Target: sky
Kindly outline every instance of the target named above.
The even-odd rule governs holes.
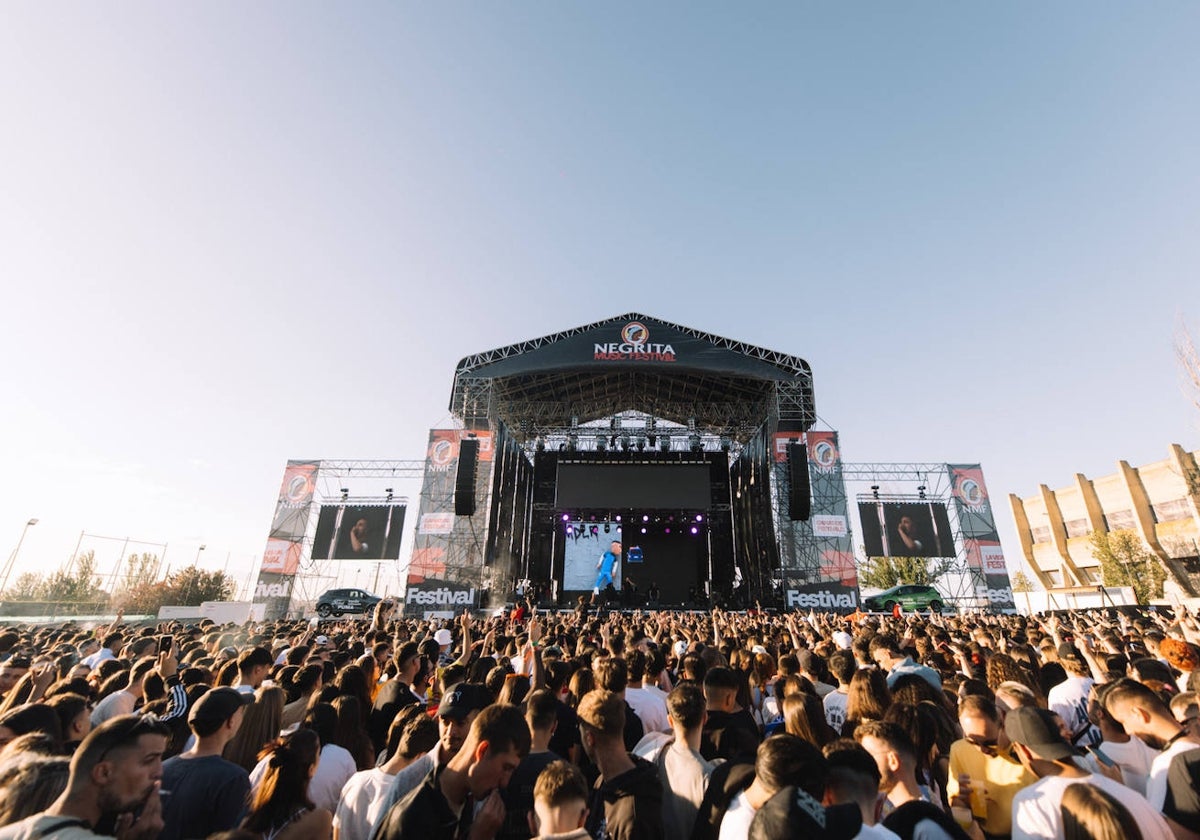
[[[288,458],[421,459],[429,428],[448,426],[453,366],[463,356],[633,311],[803,357],[813,367],[818,413],[850,461],[982,462],[1011,567],[1020,555],[1006,497],[1164,457],[1170,443],[1199,447],[1200,414],[1183,395],[1171,340],[1181,318],[1200,326],[1200,6],[1188,3],[831,4],[329,3],[16,3],[0,6],[0,279],[0,433],[8,479],[0,484],[0,554],[8,556],[33,516],[13,573],[58,568],[80,544],[114,567],[128,537],[182,565],[196,560],[246,579],[263,548]]]

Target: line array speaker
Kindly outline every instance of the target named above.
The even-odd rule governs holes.
[[[455,514],[461,516],[473,516],[476,509],[475,490],[479,445],[479,440],[471,438],[467,438],[460,441],[454,496]]]
[[[788,516],[791,521],[808,521],[811,513],[811,493],[806,444],[794,442],[787,445],[787,456],[789,476]]]

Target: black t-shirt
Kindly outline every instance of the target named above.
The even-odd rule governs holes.
[[[1162,811],[1164,815],[1192,832],[1200,832],[1200,749],[1192,749],[1176,755],[1169,764],[1167,775],[1167,790]]]
[[[243,768],[219,756],[188,758],[178,756],[163,762],[161,788],[172,793],[164,798],[163,809],[164,828],[160,836],[185,840],[196,838],[206,838],[212,834],[236,828],[245,814],[250,787],[249,776]]]
[[[569,757],[573,746],[581,743],[578,724],[578,717],[575,711],[565,703],[556,699],[556,709],[557,723],[555,731],[551,737],[549,744],[550,751],[565,758]]]
[[[731,762],[747,760],[752,763],[761,740],[755,720],[746,709],[733,713],[718,711],[710,711],[703,729],[700,753],[707,760],[721,758]]]
[[[560,760],[560,756],[549,750],[544,752],[528,754],[520,763],[513,773],[507,785],[501,792],[507,814],[505,822],[496,836],[497,840],[528,840],[532,835],[528,825],[527,814],[533,810],[534,800],[534,790],[539,774],[552,762]]]
[[[460,836],[465,836],[473,815],[470,802],[465,804],[460,814],[455,814],[440,789],[439,775],[446,765],[432,771],[420,785],[391,807],[383,816],[372,836],[372,840],[455,840]]]
[[[419,702],[408,686],[399,680],[391,680],[383,685],[379,690],[368,719],[367,731],[377,754],[382,753],[386,745],[387,734],[397,713],[405,707]]]

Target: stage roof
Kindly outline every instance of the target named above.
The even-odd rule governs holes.
[[[682,424],[694,419],[699,431],[729,435],[741,441],[770,419],[783,431],[804,431],[816,420],[811,370],[805,360],[635,313],[627,314],[464,358],[457,366],[450,410],[472,428],[500,419],[517,436],[523,438],[632,410]]]

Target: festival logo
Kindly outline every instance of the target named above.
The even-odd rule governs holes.
[[[809,458],[819,471],[825,473],[832,473],[837,469],[840,459],[840,454],[837,447],[836,439],[833,432],[810,432],[805,435],[809,450]]]
[[[279,502],[280,508],[297,508],[305,506],[311,503],[313,497],[318,464],[314,462],[305,462],[289,461],[282,484]]]
[[[988,506],[987,492],[983,481],[982,472],[978,467],[962,467],[952,466],[953,482],[953,493],[960,502],[971,511],[980,513],[986,511]]]
[[[620,331],[620,342],[594,343],[594,361],[633,361],[676,362],[675,349],[668,343],[651,343],[649,330],[643,323],[635,321],[627,323]]]
[[[454,446],[451,441],[445,439],[441,439],[434,442],[430,449],[429,456],[431,464],[438,468],[445,469],[455,457]]]

